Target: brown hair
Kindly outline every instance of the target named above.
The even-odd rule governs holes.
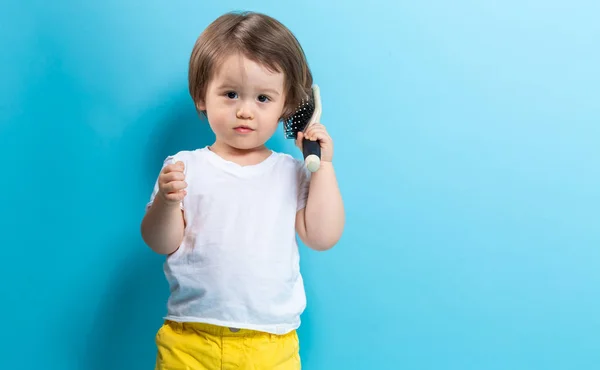
[[[271,71],[283,73],[285,81],[284,86],[284,92],[286,99],[284,110],[281,118],[286,118],[293,113],[295,109],[309,94],[313,80],[303,49],[296,38],[288,28],[274,18],[263,14],[251,12],[231,12],[220,16],[207,27],[198,38],[191,53],[188,78],[190,95],[195,103],[204,101],[207,85],[215,73],[215,69],[224,58],[234,53],[240,53],[257,63],[261,64]]]

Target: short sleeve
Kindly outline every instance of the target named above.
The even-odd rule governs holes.
[[[298,167],[297,171],[298,175],[298,189],[297,208],[297,212],[306,207],[308,196],[310,184],[311,174],[308,170],[304,165],[303,162],[298,161]]]
[[[168,156],[163,162],[163,164],[155,182],[150,198],[149,202],[146,205],[146,211],[150,208],[159,190],[158,183],[158,177],[164,168],[166,166],[173,163],[175,163],[180,159],[176,159],[176,156],[172,155],[173,156]],[[181,202],[180,206],[183,210],[183,205]]]

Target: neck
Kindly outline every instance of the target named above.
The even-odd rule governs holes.
[[[244,149],[236,148],[221,142],[216,141],[208,148],[213,152],[226,160],[236,163],[242,166],[253,165],[257,164],[263,161],[271,155],[271,151],[264,145],[254,148]]]

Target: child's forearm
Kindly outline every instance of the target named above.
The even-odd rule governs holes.
[[[312,174],[307,203],[305,211],[305,219],[307,243],[312,247],[319,250],[324,250],[329,249],[335,245],[341,237],[345,222],[344,207],[332,162],[323,161],[319,170]]]
[[[142,238],[151,249],[160,254],[170,254],[176,251],[179,247],[183,239],[184,231],[184,221],[182,211],[179,204],[169,204],[165,202],[158,195],[143,219],[141,227]]]

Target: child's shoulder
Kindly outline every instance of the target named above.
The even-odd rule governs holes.
[[[202,147],[204,148],[200,148],[192,150],[181,150],[173,154],[169,154],[164,160],[165,164],[171,163],[175,163],[181,161],[185,163],[191,161],[200,160],[207,156],[207,147]]]
[[[297,165],[299,162],[299,160],[289,154],[284,152],[280,152],[272,150],[273,155],[277,157],[280,160],[293,165]]]
[[[284,166],[291,168],[292,168],[298,171],[302,171],[305,169],[304,162],[297,158],[287,153],[281,152],[273,151],[273,155],[277,158],[277,162],[278,162]]]

